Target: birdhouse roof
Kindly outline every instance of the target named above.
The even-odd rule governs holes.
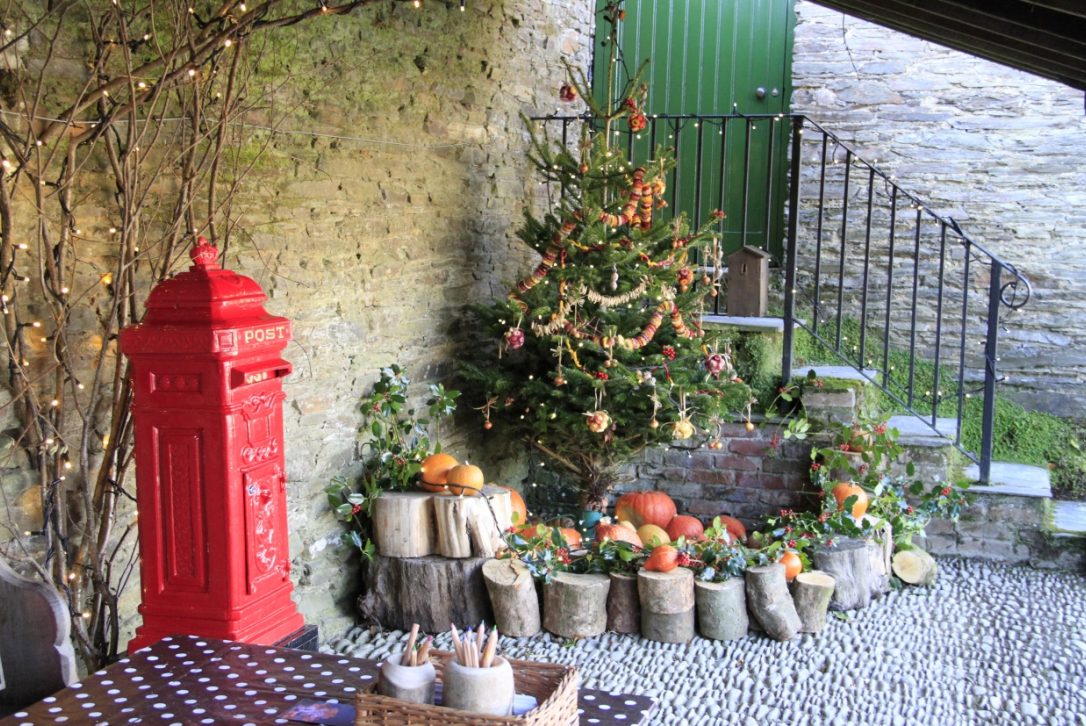
[[[770,258],[773,256],[763,249],[751,246],[744,246],[731,255],[731,257],[735,257],[741,254],[744,254],[758,258]]]

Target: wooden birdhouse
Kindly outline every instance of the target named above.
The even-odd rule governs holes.
[[[727,312],[729,316],[744,317],[765,317],[768,309],[769,260],[771,256],[764,250],[749,246],[744,246],[729,257],[727,277]]]

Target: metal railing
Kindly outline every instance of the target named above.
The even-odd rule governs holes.
[[[849,365],[882,390],[897,406],[952,443],[978,464],[980,481],[990,480],[1001,314],[1024,306],[1032,292],[1027,278],[966,234],[951,217],[942,216],[824,128],[803,115],[657,115],[640,134],[615,131],[635,165],[655,156],[658,143],[673,147],[677,162],[669,183],[669,210],[702,221],[713,208],[728,211],[718,230],[728,250],[751,244],[771,253],[784,286],[776,305],[784,319],[783,380],[805,364],[832,358]],[[578,142],[581,124],[594,122],[586,116],[537,117],[550,136],[572,146]],[[980,419],[979,431],[963,432],[963,422]],[[805,336],[802,354],[796,350],[797,330]],[[724,295],[720,295],[714,313],[724,314]]]

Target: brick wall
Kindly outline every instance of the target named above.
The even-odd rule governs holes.
[[[777,429],[772,426],[748,428],[742,423],[722,425],[719,438],[721,448],[671,446],[648,450],[631,469],[625,481],[617,488],[617,492],[650,489],[662,489],[675,499],[680,512],[689,513],[707,521],[720,514],[732,514],[749,525],[782,508],[797,509],[816,509],[819,505],[817,491],[812,488],[808,475],[810,443],[797,442],[774,443]]]

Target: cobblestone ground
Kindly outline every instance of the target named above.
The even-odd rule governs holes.
[[[574,664],[579,668],[582,686],[648,695],[659,701],[652,724],[797,724],[1073,724],[1086,726],[1086,578],[1081,574],[940,557],[940,576],[934,587],[894,591],[865,610],[850,612],[846,620],[831,617],[825,631],[780,644],[758,633],[727,643],[698,638],[686,645],[657,644],[632,636],[610,634],[572,644],[546,634],[530,638],[502,640],[503,651],[514,657]],[[367,657],[379,657],[402,645],[406,634],[354,628],[327,649]],[[447,634],[435,643],[447,649]]]

